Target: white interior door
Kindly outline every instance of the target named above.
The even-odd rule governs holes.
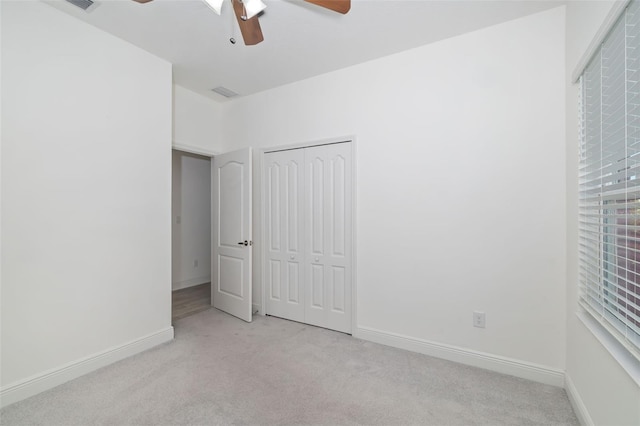
[[[305,318],[307,323],[344,332],[351,333],[352,282],[352,176],[351,143],[340,143],[309,148],[305,149],[305,243],[306,247],[305,284],[306,301]]]
[[[304,249],[303,245],[304,153],[302,149],[265,153],[264,162],[265,228],[265,278],[263,282],[266,287],[266,308],[268,314],[297,321],[304,322],[304,292],[303,279]]]
[[[264,157],[264,170],[263,177],[265,232],[264,278],[267,314],[340,331],[350,333],[352,325],[352,197],[353,188],[351,143],[339,143],[328,145],[267,153]]]
[[[215,156],[212,162],[212,282],[212,303],[214,307],[249,322],[252,320],[252,228],[252,202],[252,157],[251,148],[245,149]]]

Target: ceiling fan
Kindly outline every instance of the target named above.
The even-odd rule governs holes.
[[[255,45],[263,41],[264,39],[258,19],[258,14],[264,10],[267,6],[260,0],[230,0],[232,4],[245,45]],[[351,0],[303,0],[316,5],[345,15],[350,9],[351,5]],[[220,16],[223,0],[203,0]],[[142,4],[149,2],[153,0],[132,0]]]

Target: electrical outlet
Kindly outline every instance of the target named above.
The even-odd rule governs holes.
[[[486,324],[486,317],[484,312],[477,311],[473,311],[473,326],[476,327],[481,328],[485,328]]]
[[[193,266],[197,268],[198,266],[198,260],[194,260],[193,262]]]

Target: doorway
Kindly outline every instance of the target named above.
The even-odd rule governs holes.
[[[181,151],[173,149],[172,154],[172,322],[176,320],[210,308],[211,292],[211,187],[211,157]]]

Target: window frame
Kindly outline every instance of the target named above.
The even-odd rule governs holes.
[[[615,31],[623,31],[621,53],[624,57],[624,108],[614,117],[622,117],[625,134],[623,140],[624,154],[616,153],[615,160],[624,159],[624,168],[612,173],[617,174],[623,169],[625,180],[607,181],[618,186],[624,182],[621,197],[626,197],[631,193],[640,191],[640,180],[634,175],[629,179],[628,164],[636,165],[630,160],[628,130],[627,97],[630,92],[627,79],[629,71],[627,63],[627,16],[630,0],[611,12],[597,38],[598,43],[589,47],[589,61],[582,60],[578,72],[579,94],[578,100],[580,173],[579,180],[579,227],[578,238],[580,245],[578,256],[578,301],[581,308],[577,315],[587,327],[640,385],[640,332],[635,330],[640,326],[634,318],[639,316],[637,312],[625,313],[626,319],[618,319],[619,313],[607,308],[612,304],[611,298],[615,300],[616,311],[625,310],[630,306],[620,301],[621,280],[626,283],[624,289],[626,299],[640,297],[640,290],[628,291],[629,282],[639,279],[630,285],[634,288],[639,286],[640,280],[636,273],[640,270],[640,260],[632,259],[629,253],[636,251],[631,246],[628,221],[632,215],[627,207],[629,202],[639,202],[640,197],[626,198],[622,200],[625,212],[620,214],[620,206],[606,209],[607,203],[620,201],[602,184],[596,188],[598,193],[597,204],[593,204],[593,196],[586,194],[591,190],[588,184],[593,182],[593,178],[585,179],[586,175],[593,174],[593,168],[600,160],[600,167],[604,164],[605,152],[609,154],[614,138],[604,137],[603,124],[604,111],[603,86],[605,80],[603,63],[604,49],[613,46],[604,44]],[[585,75],[590,68],[597,67],[600,88],[598,110],[594,106],[596,118],[600,116],[599,140],[600,152],[599,160],[589,162],[587,158],[594,153],[588,150],[593,134],[587,134],[587,123],[590,123],[587,109],[588,97]],[[631,310],[638,310],[637,301],[632,301]],[[634,11],[640,14],[640,6],[634,2]],[[616,217],[616,223],[608,222],[607,217]],[[593,275],[597,275],[597,284],[593,285]],[[640,73],[640,61],[634,71]],[[613,233],[606,234],[608,228],[614,229]],[[626,229],[624,234],[618,233],[621,228]],[[586,229],[596,227],[598,232]],[[630,262],[636,263],[633,268],[629,267]],[[622,227],[619,221],[618,217],[623,218]],[[611,262],[612,249],[615,262]],[[588,217],[599,217],[594,221]],[[623,277],[619,275],[623,267]],[[631,332],[632,338],[626,337]],[[602,171],[601,176],[607,175]]]

